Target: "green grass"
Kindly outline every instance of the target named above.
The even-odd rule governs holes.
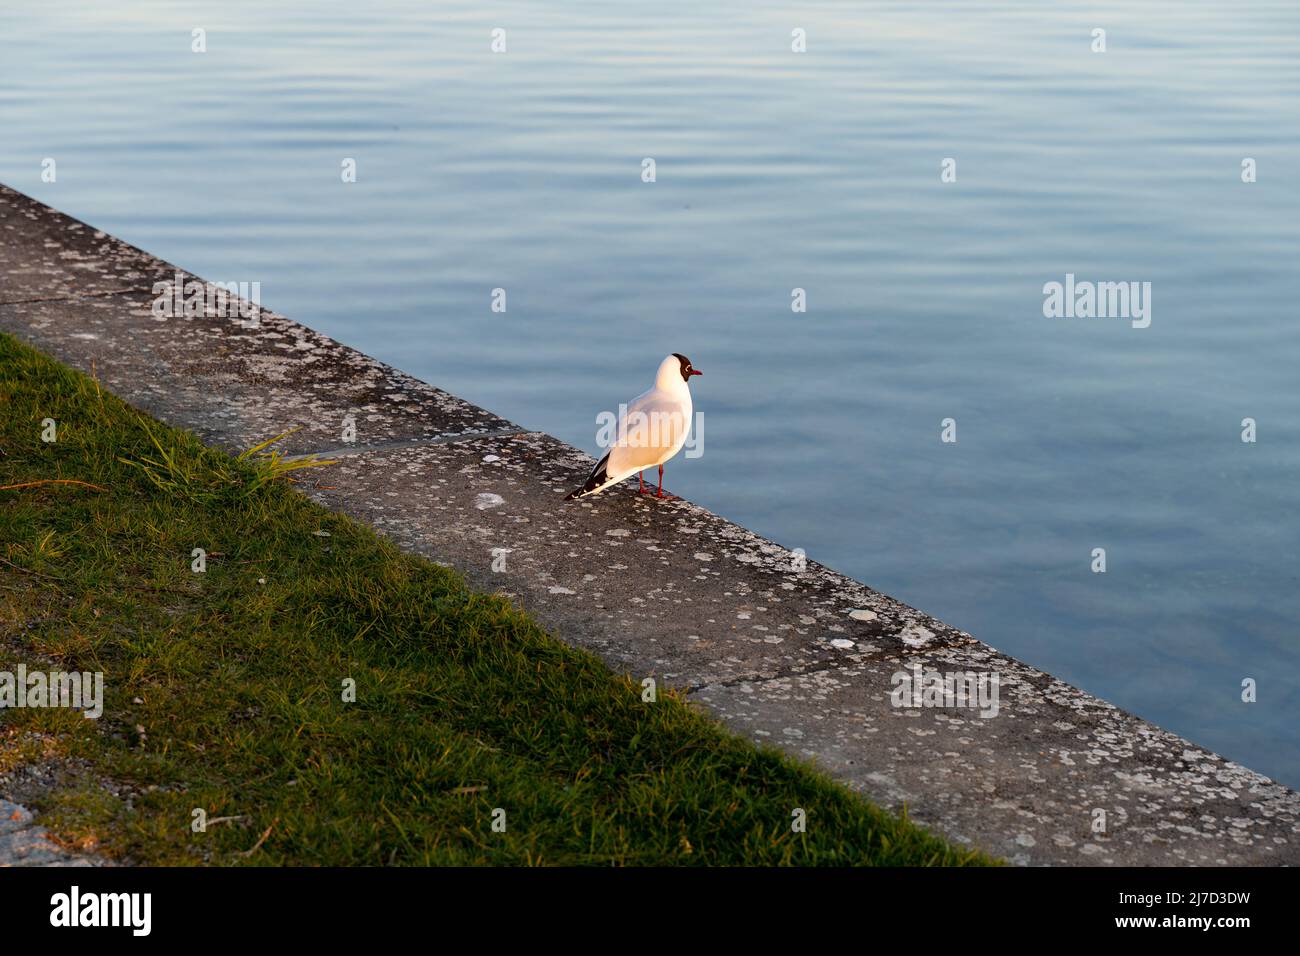
[[[0,769],[47,749],[71,769],[65,785],[33,798],[49,827],[65,844],[144,864],[741,864],[927,865],[989,863],[873,806],[806,766],[737,738],[672,693],[644,704],[639,687],[587,653],[567,647],[503,598],[472,592],[456,572],[401,552],[367,527],[315,505],[290,486],[295,475],[263,450],[240,459],[206,448],[191,435],[149,420],[81,375],[0,334],[0,486],[55,480],[83,482],[0,490],[0,669],[16,664],[105,672],[105,712],[98,722],[66,709],[5,711],[0,716]],[[192,832],[192,810],[229,821]],[[190,570],[194,548],[207,549],[206,573]],[[42,419],[57,421],[57,442],[41,441]],[[807,811],[806,833],[791,832],[794,809]],[[341,700],[345,677],[356,681],[356,703]],[[492,829],[494,808],[505,809],[505,833]],[[311,476],[328,483],[328,468]]]

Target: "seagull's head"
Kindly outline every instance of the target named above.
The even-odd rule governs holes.
[[[678,353],[673,353],[662,362],[658,373],[658,379],[665,384],[674,381],[677,376],[687,383],[692,376],[702,375],[702,372],[696,369],[687,357]]]

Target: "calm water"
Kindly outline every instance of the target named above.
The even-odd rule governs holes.
[[[1300,6],[1287,2],[1027,4],[953,3],[529,3],[0,2],[0,179],[213,280],[261,281],[263,303],[521,423],[595,451],[595,415],[645,388],[664,353],[682,351],[707,373],[694,387],[706,424],[704,457],[668,466],[669,488],[971,632],[993,645],[1294,786],[1300,784],[1300,587],[1296,587],[1300,452],[1300,277]],[[1082,279],[1152,282],[1152,322],[1044,318],[1042,285],[1070,272]],[[492,288],[508,289],[508,313],[489,311]],[[342,158],[358,159],[358,183],[340,182]],[[1259,680],[1258,704],[1239,701],[1245,677]],[[1093,548],[1107,548],[1108,573],[1089,572]],[[489,52],[492,28],[506,28],[507,54]],[[192,28],[206,28],[208,53],[190,53]],[[1259,182],[1241,183],[1242,157],[1257,160]],[[957,183],[940,183],[942,158],[957,159]],[[940,443],[940,421],[957,420],[957,444]],[[1258,443],[1239,440],[1244,417],[1258,420]],[[807,289],[808,312],[791,313],[792,288]],[[1107,53],[1090,51],[1092,28],[1107,29]],[[57,159],[57,183],[40,181],[42,158]],[[789,51],[795,27],[808,31],[808,53]],[[657,183],[641,182],[642,158],[657,160]]]

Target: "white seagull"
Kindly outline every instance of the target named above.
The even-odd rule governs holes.
[[[569,494],[566,501],[595,494],[635,473],[639,476],[639,493],[647,493],[641,473],[647,468],[659,466],[659,485],[657,497],[663,498],[663,463],[677,454],[685,443],[691,424],[693,411],[689,380],[692,376],[702,375],[685,356],[675,353],[665,358],[659,366],[654,386],[621,410],[615,443],[598,463],[582,487]]]

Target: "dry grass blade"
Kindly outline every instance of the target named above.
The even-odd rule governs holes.
[[[254,846],[246,851],[240,851],[237,855],[247,857],[251,857],[256,851],[262,847],[274,828],[278,821],[277,817],[272,823],[262,834],[260,838]]]
[[[45,479],[29,482],[0,486],[0,491],[15,490],[52,484],[59,485],[71,485],[90,488],[97,491],[107,492],[109,489],[83,481],[68,479]]]

